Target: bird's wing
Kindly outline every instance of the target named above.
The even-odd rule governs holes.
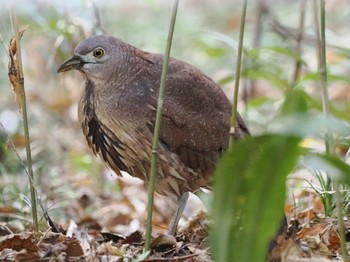
[[[226,96],[219,86],[201,72],[188,64],[180,63],[176,60],[172,59],[169,64],[168,77],[161,122],[160,141],[169,148],[172,152],[177,153],[182,161],[188,166],[195,170],[199,169],[203,172],[214,169],[215,163],[224,149],[228,147],[229,137],[231,108],[231,104]],[[156,108],[157,99],[151,95],[151,105]],[[242,127],[247,129],[239,117],[239,123],[242,122]]]

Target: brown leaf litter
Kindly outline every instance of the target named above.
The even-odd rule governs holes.
[[[67,229],[62,232],[55,233],[50,229],[45,232],[41,232],[37,234],[31,232],[25,233],[14,234],[9,231],[7,235],[0,238],[0,260],[13,261],[52,261],[56,260],[79,261],[131,261],[143,254],[143,248],[144,242],[143,235],[139,230],[127,236],[108,232],[101,232],[101,228],[95,226],[89,229],[85,226],[79,227],[78,224],[85,224],[71,221]],[[197,243],[188,242],[188,235],[186,240],[182,237],[175,237],[165,234],[160,234],[154,237],[151,246],[151,252],[149,258],[143,261],[210,261],[209,257],[205,249],[199,248]],[[183,229],[187,232],[196,232],[200,229],[195,229],[194,225],[204,224],[200,222],[193,221],[189,224],[191,229]],[[203,215],[199,215],[194,220],[198,219],[203,219]],[[93,225],[99,222],[93,221]]]

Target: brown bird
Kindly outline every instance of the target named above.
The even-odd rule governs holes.
[[[79,121],[86,139],[94,154],[99,156],[118,176],[124,171],[147,182],[149,181],[150,161],[157,104],[163,60],[163,56],[142,51],[112,36],[98,35],[84,40],[76,48],[73,56],[59,66],[58,73],[74,69],[81,71],[85,81],[85,87],[79,103]],[[162,114],[156,178],[156,191],[161,194],[178,198],[179,207],[170,227],[170,233],[174,235],[189,193],[209,185],[218,159],[224,150],[228,148],[231,110],[231,103],[220,87],[202,72],[189,64],[171,57],[168,68],[167,83]],[[241,117],[238,115],[235,137],[238,138],[249,132]]]

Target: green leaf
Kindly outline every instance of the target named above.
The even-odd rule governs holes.
[[[285,197],[285,178],[293,170],[301,150],[298,146],[300,138],[288,136],[272,135],[265,135],[257,137],[249,137],[236,143],[232,151],[227,152],[219,162],[214,182],[214,196],[212,210],[213,227],[210,234],[214,261],[264,261],[269,243],[275,233],[277,225],[283,213],[283,205]]]
[[[227,54],[227,50],[223,47],[219,47],[218,45],[214,45],[210,43],[207,42],[209,41],[202,41],[202,39],[198,39],[194,41],[196,48],[197,48],[205,52],[206,52],[206,54],[212,57],[221,57]]]
[[[260,48],[261,52],[265,51],[269,51],[274,53],[286,56],[291,58],[295,61],[301,63],[302,65],[306,65],[305,61],[302,58],[298,53],[287,47],[279,46],[273,46],[269,47],[264,47]]]
[[[344,183],[345,184],[350,185],[350,166],[341,159],[337,157],[332,155],[318,154],[310,154],[302,158],[302,163],[308,167],[316,170],[320,170],[326,173],[334,179],[340,183]]]
[[[312,72],[314,73],[306,73],[302,75],[300,79],[298,84],[300,84],[309,81],[320,81],[320,73],[316,72]],[[341,81],[350,82],[350,77],[347,76],[337,75],[329,73],[327,75],[327,80],[330,81]]]
[[[150,251],[144,251],[144,252],[140,254],[135,258],[132,259],[132,262],[138,262],[146,260],[149,256],[150,255]]]
[[[280,110],[280,115],[286,115],[294,113],[304,113],[307,111],[308,107],[306,96],[305,92],[301,90],[295,88],[286,93],[286,95],[285,100]]]
[[[248,106],[253,108],[264,104],[265,103],[272,103],[272,99],[267,97],[261,96],[262,97],[257,97],[252,99],[248,101]]]
[[[220,41],[230,47],[230,48],[237,49],[238,43],[233,37],[222,33],[210,30],[204,30],[202,34],[208,38],[211,38],[216,41],[214,42]]]
[[[272,133],[304,137],[308,137],[319,138],[324,139],[325,132],[331,132],[335,138],[343,138],[347,137],[350,132],[350,124],[347,122],[337,118],[331,116],[329,117],[325,116],[322,112],[308,112],[306,113],[297,113],[293,114],[283,115],[274,119],[269,125],[269,132]]]
[[[334,49],[337,50],[337,54],[345,58],[348,58],[349,60],[350,56],[350,48],[349,48],[334,46]]]
[[[234,81],[234,77],[232,75],[228,75],[230,76],[227,76],[223,78],[218,81],[217,82],[218,85],[221,86],[222,86],[229,83]]]
[[[323,109],[322,101],[318,98],[310,95],[305,92],[304,94],[305,99],[307,100],[309,109],[315,109],[321,112]],[[336,104],[330,104],[330,110],[331,114],[338,118],[348,121],[350,121],[350,116],[347,111],[346,109],[338,109],[336,106]]]
[[[242,75],[243,77],[251,79],[263,79],[270,82],[273,85],[281,89],[286,89],[289,85],[288,80],[282,78],[281,74],[280,74],[276,72],[264,71],[264,68],[248,68],[250,69],[243,70]]]

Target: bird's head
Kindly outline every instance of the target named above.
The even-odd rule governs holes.
[[[71,70],[78,70],[90,80],[101,81],[106,80],[113,74],[117,73],[118,64],[122,63],[123,57],[123,52],[121,52],[123,48],[123,42],[116,38],[104,35],[96,35],[98,36],[93,36],[79,43],[75,49],[74,54],[71,58],[62,63],[59,67],[57,73],[64,72]]]

